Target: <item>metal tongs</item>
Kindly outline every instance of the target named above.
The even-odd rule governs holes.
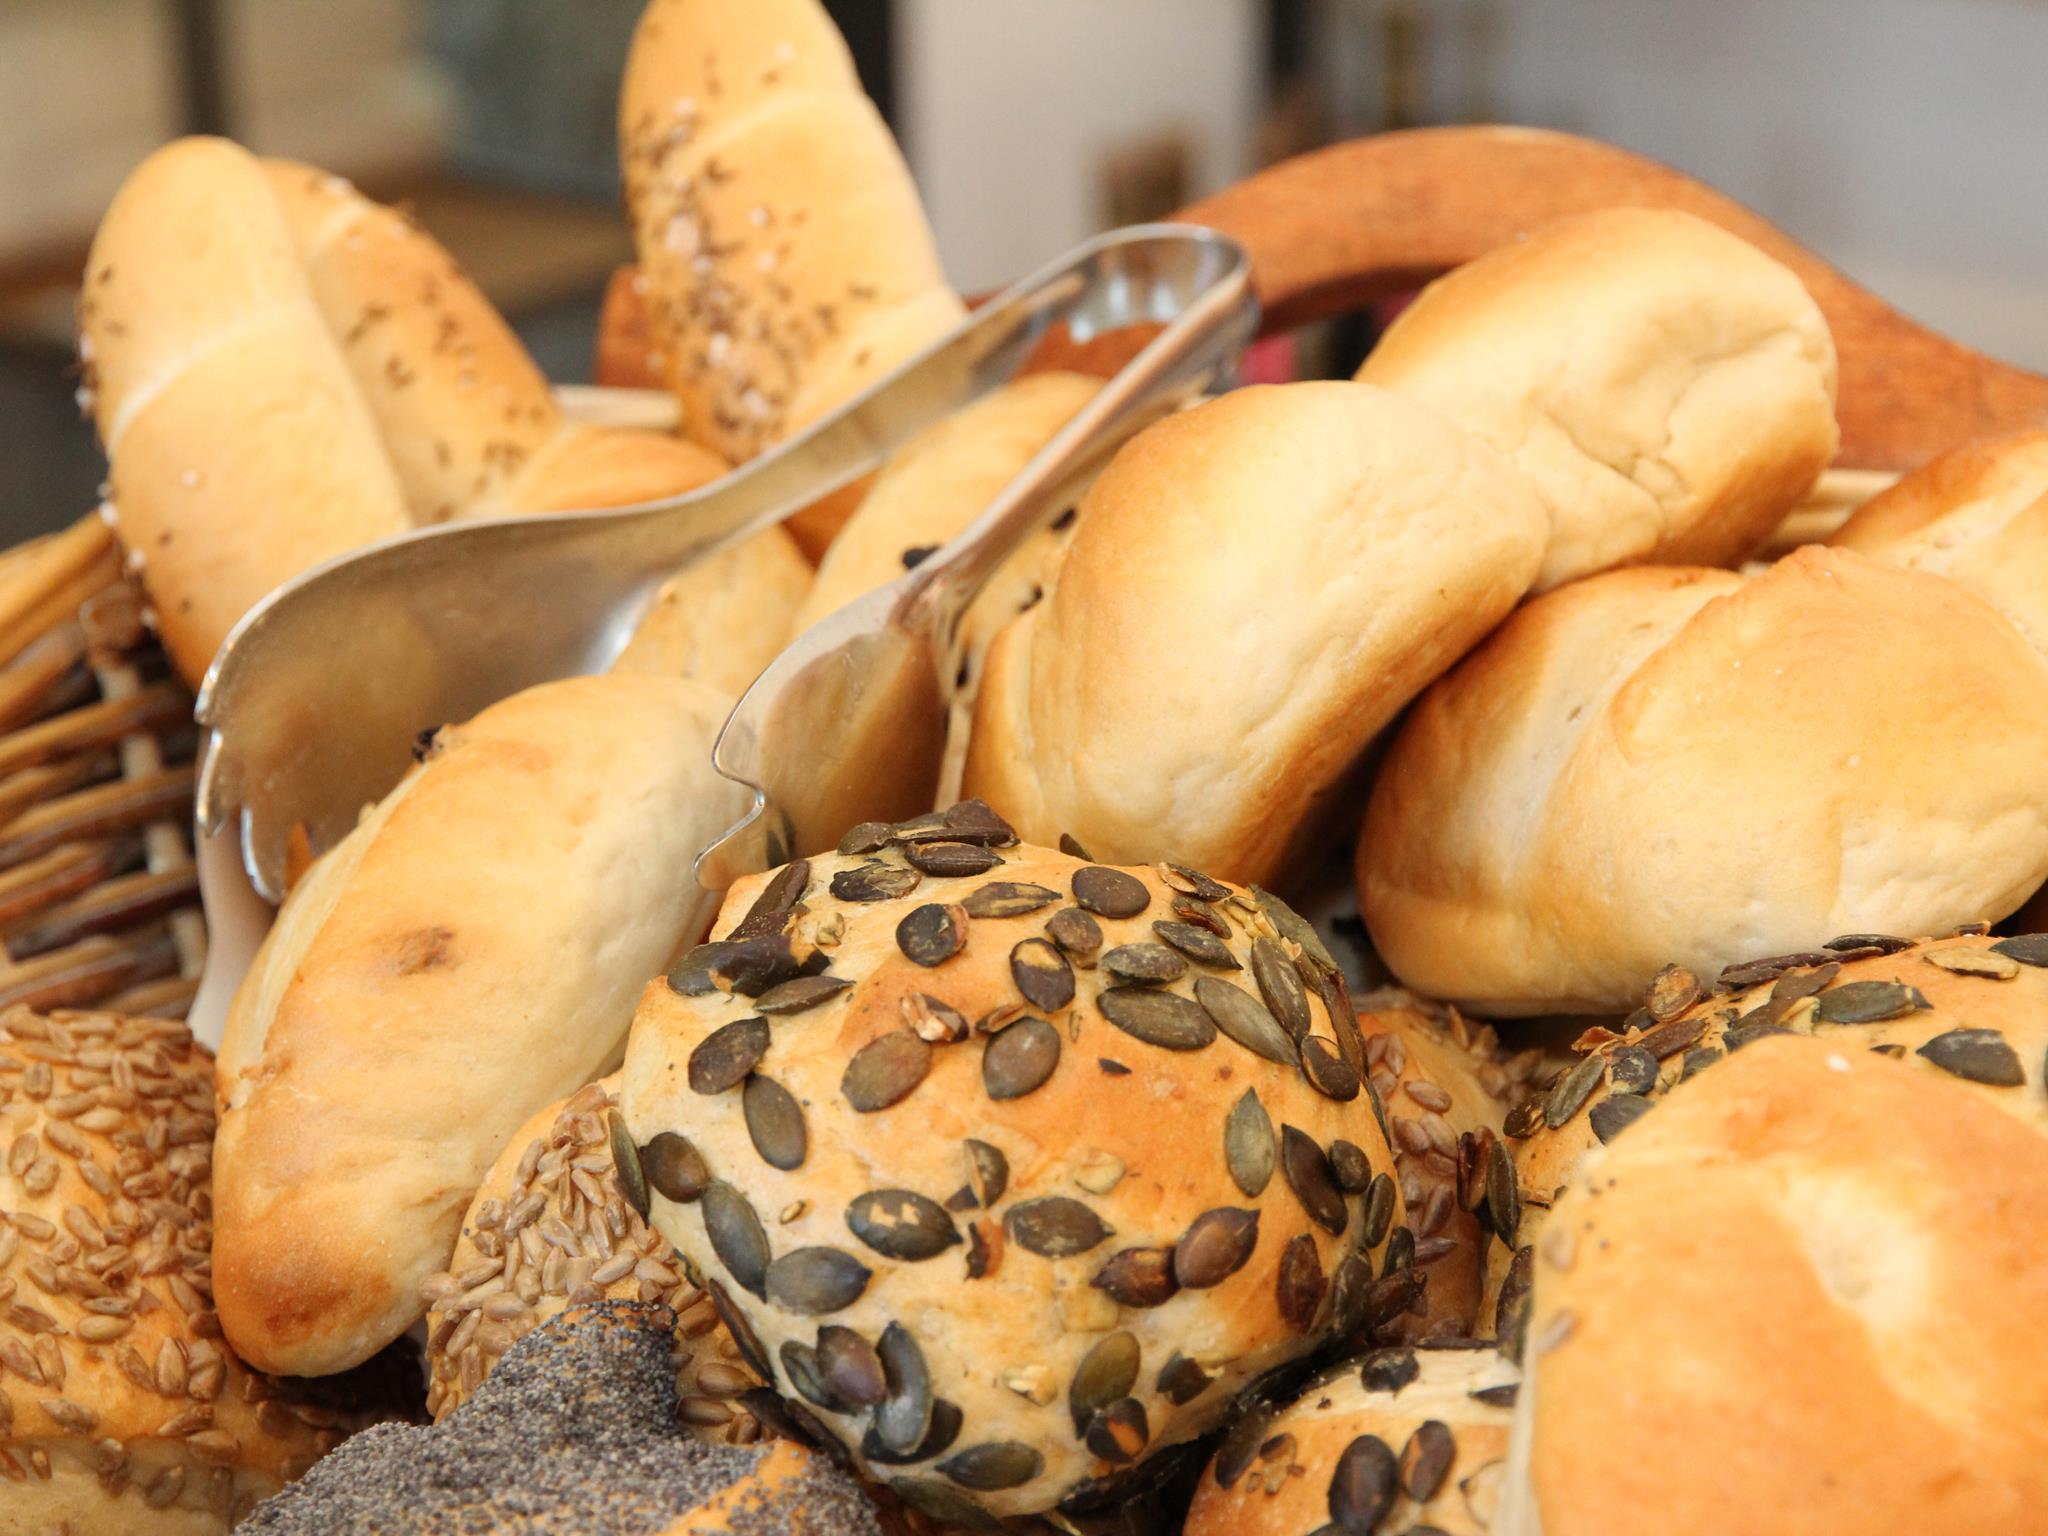
[[[1121,229],[1085,243],[970,315],[947,337],[778,450],[696,492],[624,509],[455,524],[421,530],[326,563],[279,589],[241,620],[214,661],[198,697],[197,718],[211,729],[197,787],[200,828],[216,834],[238,813],[242,859],[258,892],[281,900],[292,829],[302,827],[314,854],[333,846],[406,771],[417,734],[542,681],[601,670],[619,653],[661,581],[691,562],[767,527],[865,473],[922,429],[1007,382],[1050,330],[1064,323],[1075,342],[1137,323],[1165,327],[1037,457],[976,524],[913,572],[813,627],[753,685],[719,739],[718,768],[756,789],[755,811],[698,861],[707,880],[763,866],[796,836],[808,844],[856,807],[899,804],[907,786],[935,777],[944,711],[939,655],[968,600],[1018,541],[1058,511],[1057,493],[1147,422],[1197,393],[1226,367],[1257,326],[1246,255],[1233,241],[1202,229],[1165,225]]]

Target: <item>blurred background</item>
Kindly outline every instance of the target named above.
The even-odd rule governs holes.
[[[2048,99],[2037,79],[2048,50],[2048,4],[2040,0],[1720,0],[1714,5],[1644,4],[1637,0],[831,0],[867,84],[904,143],[956,285],[970,292],[998,285],[1098,227],[1162,214],[1267,162],[1331,140],[1392,127],[1471,121],[1520,121],[1596,135],[1678,165],[1745,201],[1908,312],[1975,346],[2048,371],[2048,287],[2038,270],[2048,234]],[[0,544],[64,524],[92,503],[103,467],[74,403],[73,288],[97,217],[129,168],[154,146],[185,131],[225,132],[263,153],[303,158],[354,178],[376,197],[405,202],[462,259],[559,381],[586,379],[603,281],[631,251],[617,201],[613,131],[615,87],[640,0],[5,0],[0,14],[0,388]]]

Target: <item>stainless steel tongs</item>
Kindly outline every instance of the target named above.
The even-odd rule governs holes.
[[[808,631],[752,688],[719,740],[719,769],[757,788],[756,813],[699,861],[705,875],[763,864],[793,828],[807,840],[880,779],[871,745],[888,753],[895,782],[913,778],[933,705],[944,714],[932,646],[945,644],[960,610],[1018,539],[1056,512],[1055,493],[1138,428],[1211,382],[1256,329],[1246,256],[1234,241],[1190,226],[1138,226],[1092,239],[969,316],[947,337],[778,450],[691,494],[617,510],[497,520],[424,529],[326,563],[279,589],[240,621],[215,660],[198,697],[198,719],[211,729],[197,789],[200,827],[216,833],[239,812],[243,861],[259,892],[281,900],[291,830],[302,826],[315,854],[333,846],[405,772],[416,735],[544,680],[601,670],[619,653],[660,582],[692,561],[769,526],[866,472],[924,427],[1006,383],[1048,331],[1064,323],[1076,340],[1139,323],[1166,327],[1049,445],[973,528],[911,574]]]

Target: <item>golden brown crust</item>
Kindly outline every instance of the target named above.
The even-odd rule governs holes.
[[[692,679],[738,699],[788,642],[799,607],[812,584],[812,571],[789,534],[777,526],[691,564],[662,585],[612,669],[621,672],[647,672]]]
[[[1376,345],[1357,375],[1439,409],[1504,453],[1527,475],[1551,516],[1552,528],[1537,591],[1622,563],[1725,564],[1738,560],[1764,539],[1831,461],[1836,446],[1834,346],[1823,315],[1791,271],[1737,237],[1690,215],[1670,210],[1613,209],[1557,221],[1457,269],[1427,288]]]

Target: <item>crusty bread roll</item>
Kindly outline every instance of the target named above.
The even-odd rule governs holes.
[[[1794,273],[1738,237],[1691,215],[1671,210],[1613,209],[1558,221],[1453,271],[1432,285],[1398,318],[1364,362],[1357,377],[1435,407],[1503,452],[1531,479],[1552,520],[1538,591],[1620,563],[1731,564],[1759,544],[1829,463],[1837,447],[1835,351],[1825,319]]]
[[[673,1346],[678,1420],[687,1431],[728,1444],[750,1444],[761,1436],[761,1424],[736,1399],[761,1385],[718,1320],[709,1295],[687,1279],[670,1243],[645,1224],[641,1190],[620,1182],[612,1150],[618,1079],[616,1074],[541,1109],[508,1141],[473,1198],[447,1270],[426,1282],[430,1414],[443,1421],[473,1395],[492,1367],[521,1338],[566,1309],[606,1299],[658,1303],[675,1315]]]
[[[627,64],[620,100],[621,162],[659,362],[682,406],[685,431],[731,463],[746,460],[811,422],[899,364],[959,320],[963,308],[945,281],[915,187],[888,130],[861,90],[846,46],[817,0],[653,0],[641,18]],[[810,554],[820,553],[857,498],[839,495],[792,524]]]
[[[1830,538],[1829,543],[1953,579],[1996,606],[2039,649],[2048,653],[2048,431],[2033,431],[1963,446],[1928,463],[1864,505]]]
[[[1537,1258],[1523,1382],[1497,1536],[1636,1536],[1645,1530],[1767,1536],[1844,1532],[1958,1536],[2035,1530],[2048,1503],[2048,1344],[2028,1322],[2048,1307],[2048,1142],[1958,1083],[1837,1040],[1761,1039],[1682,1087],[1588,1164],[1556,1207]]]
[[[1277,1412],[1252,1413],[1232,1431],[1198,1484],[1183,1536],[1299,1536],[1308,1532],[1437,1532],[1444,1536],[1487,1536],[1499,1501],[1519,1371],[1489,1346],[1453,1348],[1387,1348],[1331,1368],[1305,1386],[1291,1404]]]
[[[729,702],[700,684],[612,674],[531,688],[436,736],[426,759],[296,889],[232,1004],[219,1067],[223,1114],[218,1150],[216,1284],[226,1334],[250,1358],[291,1374],[327,1374],[368,1356],[420,1316],[422,1283],[447,1264],[471,1197],[508,1140],[531,1113],[616,1064],[637,991],[702,920],[702,898],[688,872],[691,855],[739,814],[745,795],[711,769],[708,749]]]
[[[703,1273],[735,1335],[799,1416],[912,1506],[946,1524],[1062,1508],[1069,1516],[1121,1503],[1153,1475],[1146,1461],[1220,1423],[1239,1387],[1333,1338],[1362,1336],[1407,1306],[1421,1282],[1400,1267],[1403,1211],[1343,982],[1295,938],[1305,927],[1290,911],[1182,868],[1115,870],[1025,844],[973,803],[895,827],[857,827],[837,853],[736,885],[710,942],[647,988],[633,1026],[621,1098],[650,1192],[653,1222]]]
[[[13,1532],[64,1531],[70,1536],[215,1536],[337,1441],[338,1416],[284,1399],[222,1344],[210,1296],[212,1061],[177,1021],[84,1014],[38,1017],[18,1007],[0,1018],[0,1408],[0,1528]]]
[[[1667,960],[1707,977],[1754,954],[1796,951],[1848,931],[1931,933],[2011,912],[2048,872],[2048,666],[1992,608],[1951,582],[1843,550],[1801,549],[1754,579],[1690,568],[1611,571],[1530,603],[1415,706],[1387,754],[1373,791],[1357,858],[1362,910],[1380,955],[1410,987],[1489,1015],[1624,1011]]]
[[[1535,573],[1546,524],[1528,485],[1491,449],[1434,412],[1369,385],[1321,382],[1241,389],[1155,424],[1125,446],[1088,492],[1052,594],[998,636],[976,706],[963,789],[992,803],[1034,841],[1071,833],[1100,858],[1128,860],[1166,849],[1229,878],[1270,883],[1283,871],[1373,734],[1515,605]]]

